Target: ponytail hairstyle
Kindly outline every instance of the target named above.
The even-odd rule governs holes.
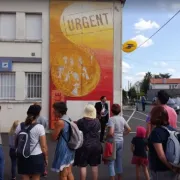
[[[28,110],[27,112],[27,116],[25,121],[25,125],[27,126],[32,124],[33,121],[37,119],[40,114],[41,110],[41,106],[36,104],[32,105],[31,105]]]

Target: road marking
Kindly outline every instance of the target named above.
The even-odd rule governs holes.
[[[137,111],[136,112],[138,113],[146,116],[147,118],[148,115],[144,113]]]
[[[145,120],[144,119],[132,117],[132,119],[141,120],[139,121],[144,121],[145,123]],[[131,116],[125,115],[123,116],[128,117],[129,117]]]
[[[136,110],[135,109],[129,118],[128,117],[127,123],[130,121],[134,114],[135,114]]]

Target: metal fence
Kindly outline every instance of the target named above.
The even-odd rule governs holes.
[[[26,99],[41,99],[42,93],[42,73],[33,72],[29,73],[30,72],[26,73]]]
[[[14,72],[6,73],[2,72],[4,73],[0,73],[0,99],[3,100],[14,100],[15,98],[15,74]]]

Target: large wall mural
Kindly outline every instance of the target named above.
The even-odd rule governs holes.
[[[50,111],[51,122],[50,127],[53,128],[53,120],[52,105],[55,101],[78,100],[98,100],[101,95],[106,95],[110,101],[113,97],[113,14],[112,3],[103,2],[63,1],[51,0],[50,3],[50,69],[51,73],[50,86]]]

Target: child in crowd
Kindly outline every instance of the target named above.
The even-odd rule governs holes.
[[[15,140],[15,133],[16,129],[19,124],[19,121],[17,120],[15,121],[14,122],[10,130],[9,135],[9,146],[10,148],[9,155],[11,159],[11,179],[14,180],[16,179],[16,155]]]
[[[146,180],[150,180],[148,169],[148,162],[147,153],[148,149],[147,144],[148,143],[146,138],[146,129],[144,127],[138,126],[136,131],[136,135],[132,140],[131,149],[133,153],[132,164],[136,165],[136,180],[140,180],[140,169],[142,166]]]

